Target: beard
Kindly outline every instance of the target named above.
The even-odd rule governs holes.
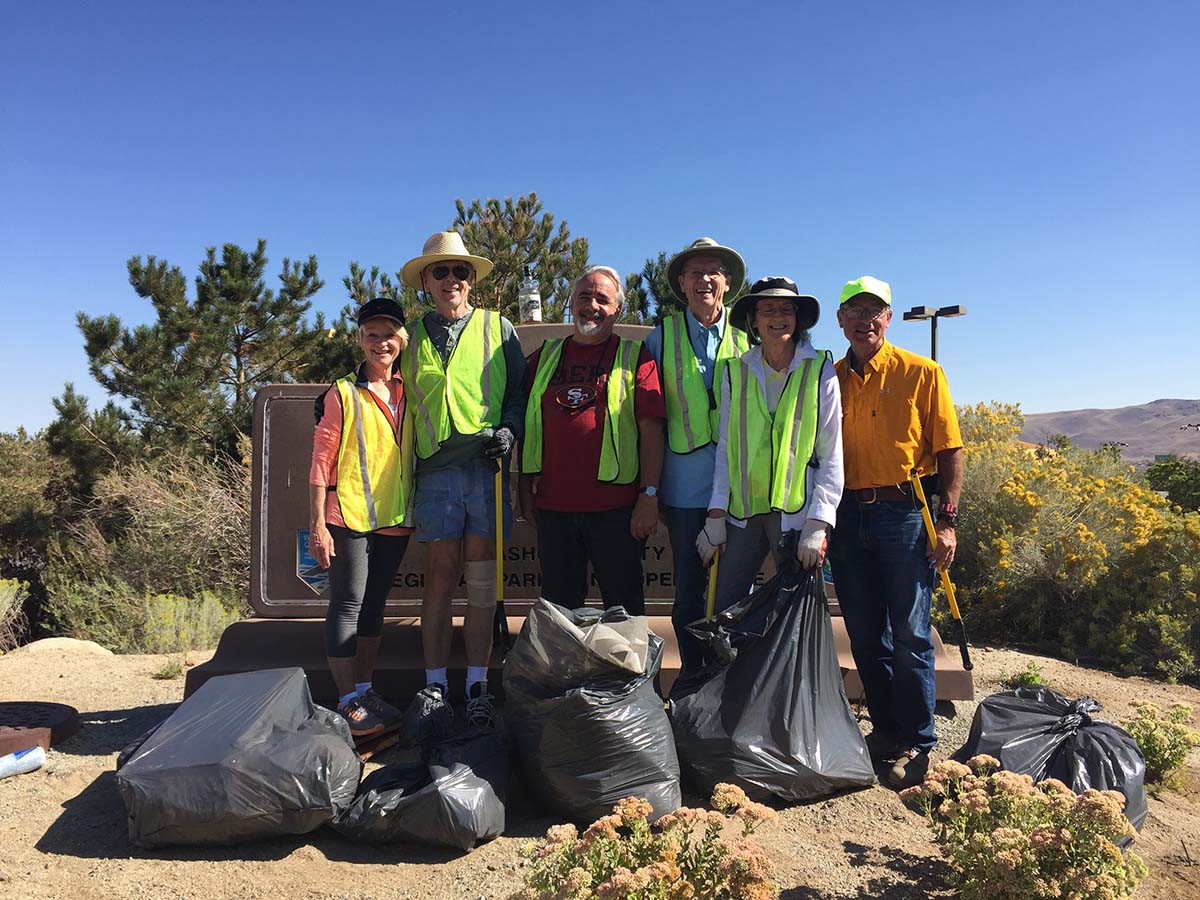
[[[576,319],[574,323],[576,331],[581,337],[589,337],[595,335],[603,327],[603,323],[598,321]]]

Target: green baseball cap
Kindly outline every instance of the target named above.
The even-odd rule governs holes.
[[[839,305],[844,303],[858,295],[865,293],[876,297],[886,305],[891,306],[891,290],[889,284],[872,276],[862,276],[854,280],[847,282],[841,292]]]

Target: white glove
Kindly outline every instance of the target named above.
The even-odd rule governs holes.
[[[808,518],[805,523],[800,533],[796,546],[796,557],[804,569],[811,570],[822,564],[824,558],[826,539],[826,523],[816,519]]]
[[[726,543],[726,522],[724,517],[716,518],[708,517],[705,521],[704,528],[697,537],[695,545],[700,558],[706,567],[710,565],[718,549]]]

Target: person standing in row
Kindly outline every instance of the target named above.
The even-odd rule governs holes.
[[[616,337],[613,328],[624,307],[625,296],[618,272],[607,266],[589,266],[574,284],[570,299],[574,332],[570,337],[547,340],[529,359],[530,384],[521,457],[520,496],[523,516],[537,526],[543,597],[568,608],[582,607],[588,591],[587,566],[591,562],[605,607],[622,606],[633,615],[644,614],[643,548],[658,521],[657,492],[662,464],[664,407],[655,364],[641,342]]]
[[[830,559],[840,605],[874,729],[866,741],[875,761],[895,760],[887,779],[899,789],[923,780],[936,739],[934,727],[935,677],[930,615],[935,569],[951,565],[956,547],[955,528],[962,477],[962,440],[944,372],[936,362],[894,346],[884,338],[892,317],[890,285],[867,275],[844,285],[837,320],[850,344],[845,357],[836,363],[843,404],[846,489],[830,544]],[[919,476],[938,475],[941,503],[936,512],[937,551],[929,550],[922,513],[914,499],[909,480],[914,469]]]
[[[702,661],[701,643],[685,629],[688,624],[704,617],[709,572],[694,547],[707,516],[717,440],[718,412],[714,391],[721,384],[721,373],[728,360],[736,359],[750,347],[745,331],[732,325],[726,301],[745,281],[745,264],[737,251],[702,236],[670,260],[666,274],[672,291],[686,308],[670,315],[647,336],[646,345],[661,374],[667,419],[667,448],[663,465],[661,507],[671,543],[675,591],[672,618],[683,670],[698,668]]]
[[[732,325],[746,327],[754,347],[727,366],[721,388],[719,437],[708,518],[695,543],[698,554],[708,564],[722,544],[726,546],[717,578],[717,607],[722,610],[745,595],[768,552],[775,551],[778,566],[781,534],[798,531],[794,554],[806,570],[820,567],[824,558],[827,529],[834,524],[843,488],[841,405],[835,369],[829,352],[813,349],[808,333],[819,319],[819,301],[813,296],[801,295],[790,277],[773,276],[758,280],[732,310]]]
[[[326,615],[325,639],[328,664],[339,695],[338,708],[356,738],[380,733],[400,719],[400,711],[384,701],[371,685],[380,644],[386,600],[412,533],[413,446],[411,422],[406,424],[404,386],[397,364],[408,339],[402,307],[389,298],[375,298],[359,307],[357,336],[365,358],[356,371],[338,380],[316,399],[314,440],[310,476],[310,519],[309,550],[319,566],[329,570],[329,602]]]
[[[416,540],[424,545],[426,567],[421,626],[426,675],[425,701],[434,706],[444,703],[448,690],[447,667],[452,637],[451,602],[464,571],[468,605],[463,628],[467,662],[467,716],[469,724],[485,726],[493,723],[494,705],[487,683],[497,596],[495,561],[496,518],[494,480],[498,464],[507,476],[507,458],[523,427],[525,360],[512,324],[496,311],[473,308],[468,300],[472,287],[491,272],[492,261],[468,253],[460,234],[453,231],[436,233],[427,240],[420,255],[405,263],[401,275],[405,285],[425,293],[435,307],[415,325],[404,368],[416,452],[415,485]],[[511,511],[504,491],[504,528],[510,527]]]

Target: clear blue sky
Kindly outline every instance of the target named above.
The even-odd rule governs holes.
[[[454,199],[539,193],[545,207],[590,241],[592,259],[628,271],[705,233],[741,249],[753,275],[788,274],[824,302],[814,343],[844,352],[832,313],[843,281],[868,272],[892,282],[896,307],[964,303],[970,315],[941,324],[941,354],[956,401],[1018,400],[1028,412],[1200,397],[1194,328],[1200,269],[1200,5],[1193,2],[828,3],[459,3],[358,3],[341,13],[330,3],[7,3],[0,47],[0,367],[9,392],[0,431],[44,427],[68,379],[99,406],[105,394],[89,377],[74,313],[115,313],[130,324],[151,318],[126,281],[125,260],[154,253],[194,276],[205,246],[267,238],[272,264],[317,254],[326,283],[314,306],[333,314],[346,302],[340,282],[350,260],[396,269],[454,217]],[[926,353],[929,327],[896,317],[888,337]]]

